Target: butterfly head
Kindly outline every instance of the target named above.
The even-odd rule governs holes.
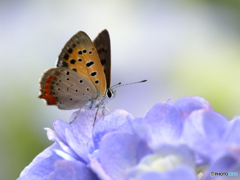
[[[109,99],[109,100],[114,98],[116,93],[116,90],[114,90],[110,88],[108,89],[107,89],[105,97]]]

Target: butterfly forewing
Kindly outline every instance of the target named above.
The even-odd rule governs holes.
[[[107,86],[108,90],[110,88],[111,74],[111,54],[110,39],[108,31],[105,29],[95,38],[94,43],[94,44],[96,48],[102,65],[104,69],[104,71],[106,78]]]
[[[53,68],[48,70],[44,73],[40,82],[40,87],[41,95],[38,97],[45,99],[48,105],[57,105],[59,109],[73,109],[80,108],[86,106],[88,102],[92,100],[97,98],[97,91],[95,87],[90,80],[83,76],[70,69],[62,67],[58,68]]]
[[[96,49],[93,43],[86,33],[85,33],[81,31],[76,34],[67,42],[59,56],[59,61],[58,59],[57,67],[65,67],[74,71],[84,77],[88,79],[89,79],[99,92],[100,96],[104,96],[106,91],[106,78]]]

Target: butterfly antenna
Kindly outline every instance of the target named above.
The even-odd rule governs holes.
[[[112,86],[111,89],[115,87],[120,85],[121,83],[120,81],[119,83]]]
[[[141,81],[131,83],[121,84],[121,82],[120,82],[117,84],[111,87],[112,90],[122,86],[124,86],[133,84],[145,82],[148,80],[143,80]]]

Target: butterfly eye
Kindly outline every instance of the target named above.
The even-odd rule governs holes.
[[[107,93],[108,98],[111,98],[112,96],[112,91],[110,90],[108,90]]]

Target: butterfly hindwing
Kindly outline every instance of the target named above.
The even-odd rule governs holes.
[[[41,93],[39,97],[45,99],[48,105],[57,105],[59,109],[74,109],[84,107],[88,108],[88,104],[92,102],[90,101],[97,98],[97,89],[89,79],[85,77],[70,69],[63,67],[53,68],[46,71],[43,75],[40,81],[40,89]]]
[[[93,42],[96,48],[102,65],[104,69],[104,71],[106,78],[107,86],[108,90],[110,88],[111,74],[111,54],[110,39],[108,31],[105,29],[97,36]]]
[[[64,67],[72,70],[88,79],[89,79],[99,92],[100,96],[104,96],[106,91],[106,78],[96,49],[93,43],[86,33],[81,31],[76,34],[67,42],[59,56],[57,67]]]

